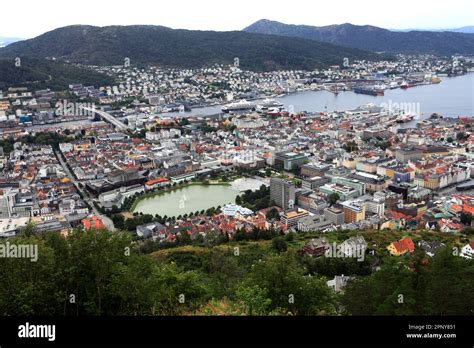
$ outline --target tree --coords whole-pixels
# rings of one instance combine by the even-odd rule
[[[237,241],[243,241],[248,239],[247,233],[242,229],[238,229],[235,233],[234,235],[234,239]]]
[[[208,282],[210,283],[215,297],[234,296],[236,289],[241,283],[246,271],[245,267],[241,263],[239,257],[235,257],[233,253],[223,252],[216,249],[212,249],[208,257],[204,260],[199,255],[198,259],[202,261],[202,266],[209,278]]]
[[[353,315],[407,315],[415,313],[415,298],[416,294],[411,287],[412,280],[410,271],[404,265],[400,265],[391,258],[389,263],[379,271],[368,277],[355,279],[349,282],[344,289],[344,295],[342,299],[342,303],[346,311]]]
[[[295,176],[299,176],[301,172],[301,167],[297,164],[293,164],[292,169],[291,167],[291,171]]]
[[[123,215],[119,214],[113,214],[111,218],[115,227],[120,230],[122,230],[125,228],[125,224]]]
[[[459,132],[458,134],[457,132],[456,138],[459,142],[460,141],[464,140],[469,139],[470,136],[467,134],[463,132]]]
[[[466,228],[465,228],[461,231],[466,235],[474,235],[474,228],[468,227]]]
[[[312,277],[305,276],[304,268],[297,262],[294,254],[289,252],[275,256],[269,256],[263,260],[254,264],[244,285],[249,286],[256,285],[268,291],[268,298],[271,299],[270,310],[276,310],[280,308],[290,313],[301,315],[315,315],[325,313],[334,313],[335,309],[335,302],[331,293],[324,280]]]
[[[367,277],[357,279],[349,282],[345,289],[341,302],[346,311],[353,315],[411,315],[415,314],[422,315],[472,315],[472,305],[465,305],[474,303],[474,293],[469,290],[474,284],[474,265],[469,260],[453,255],[451,248],[443,248],[429,261],[422,251],[419,255],[415,252],[410,258],[407,263],[401,262],[396,259],[385,259],[380,271],[374,273]]]
[[[191,237],[187,230],[186,230],[179,232],[177,239],[177,245],[182,246],[191,244]]]
[[[271,303],[271,299],[268,298],[268,290],[260,288],[257,284],[253,286],[242,286],[237,289],[236,294],[237,298],[245,304],[246,310],[246,315],[263,315],[268,314],[269,307]]]
[[[429,265],[423,281],[426,285],[421,298],[423,305],[419,312],[429,315],[438,315],[442,316],[449,315],[472,315],[474,308],[474,293],[472,289],[474,286],[474,265],[472,261],[453,255],[451,248],[445,248],[436,254],[432,261]]]
[[[272,243],[272,248],[278,252],[286,252],[288,247],[286,242],[284,238],[280,236],[278,237],[273,238]]]
[[[66,239],[59,234],[23,235],[10,239],[10,243],[38,245],[38,260],[32,263],[29,259],[0,258],[0,268],[7,273],[0,278],[0,312],[4,315],[178,315],[196,308],[209,300],[208,287],[197,272],[183,270],[175,264],[158,263],[150,257],[138,253],[131,243],[130,234],[118,232],[74,230]],[[72,294],[75,301],[70,302]],[[183,302],[179,301],[184,294]]]
[[[179,124],[179,125],[183,127],[184,126],[189,125],[189,121],[188,119],[183,117],[183,118],[180,119]]]
[[[266,216],[267,220],[278,220],[279,216],[278,210],[276,208],[272,208],[267,212]]]
[[[349,153],[350,153],[354,151],[357,151],[358,149],[357,143],[354,141],[349,141],[342,147]]]
[[[2,257],[0,260],[0,268],[2,271],[2,276],[0,279],[0,313],[3,315],[36,315],[61,313],[61,309],[66,300],[66,295],[64,290],[60,290],[59,285],[64,279],[61,274],[55,268],[56,258],[54,250],[43,242],[39,243],[38,236],[23,234],[14,238],[8,239],[9,245],[38,245],[37,253],[39,257],[36,262],[31,262],[31,260],[26,258],[14,258]]]
[[[460,217],[461,224],[462,223],[466,225],[471,225],[472,218],[472,214],[464,212],[461,212]]]
[[[340,198],[339,194],[335,192],[334,192],[329,195],[328,196],[328,201],[330,205],[331,206],[332,206],[338,202]]]

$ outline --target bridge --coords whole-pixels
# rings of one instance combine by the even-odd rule
[[[118,130],[127,130],[128,128],[125,124],[115,118],[115,117],[108,113],[94,108],[90,108],[82,106],[81,108],[84,110],[98,114],[100,116],[106,121],[110,123]]]

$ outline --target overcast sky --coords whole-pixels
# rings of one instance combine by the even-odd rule
[[[167,26],[173,28],[208,30],[239,30],[262,18],[275,20],[290,24],[304,24],[317,26],[344,23],[348,22],[360,25],[368,24],[386,28],[402,29],[409,28],[427,29],[448,28],[455,28],[474,24],[474,0],[452,0],[444,2],[421,0],[266,0],[166,0],[72,0],[22,0],[20,1],[1,1],[0,37],[13,37],[30,38],[59,27],[75,24],[85,24],[101,26],[143,24]]]

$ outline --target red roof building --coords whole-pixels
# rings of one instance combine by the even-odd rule
[[[104,228],[104,226],[101,220],[97,216],[93,215],[92,217],[81,220],[82,223],[85,229],[86,230],[90,230],[92,229],[99,230]]]
[[[393,255],[398,256],[402,255],[408,252],[413,252],[415,248],[414,244],[411,238],[409,237],[405,237],[399,241],[395,241],[390,244],[387,248],[389,252]]]

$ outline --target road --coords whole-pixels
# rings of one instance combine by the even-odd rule
[[[442,197],[449,196],[454,194],[458,194],[473,195],[474,193],[474,189],[462,191],[457,191],[455,187],[456,186],[452,187],[451,187],[443,189],[437,192],[437,196]]]
[[[63,158],[61,152],[54,150],[55,154],[59,161],[63,169],[68,177],[73,183],[78,191],[82,194],[84,201],[88,203],[92,210],[95,215],[100,218],[106,228],[111,231],[116,231],[115,227],[111,219],[104,215],[99,212],[95,206],[92,198],[90,197],[88,192],[80,187],[78,182],[75,177],[66,164]]]
[[[110,114],[104,111],[98,110],[98,109],[81,106],[80,108],[86,111],[93,112],[99,115],[105,120],[110,123],[118,130],[124,131],[128,129],[128,127],[123,123]]]

